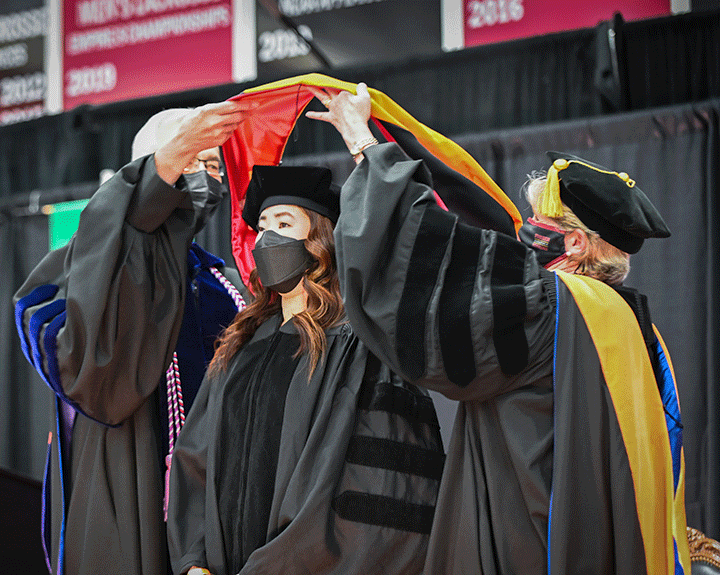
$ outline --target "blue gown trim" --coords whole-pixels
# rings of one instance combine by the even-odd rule
[[[31,347],[23,328],[23,320],[25,311],[29,308],[53,298],[59,290],[58,285],[47,284],[35,288],[31,293],[18,300],[15,307],[15,319],[17,330],[20,336],[21,346],[23,352],[27,359],[31,364],[35,365],[31,356]]]
[[[39,309],[31,316],[28,328],[30,339],[31,354],[28,358],[44,381],[60,399],[72,407],[75,411],[107,427],[118,427],[122,424],[108,424],[88,415],[72,400],[67,397],[61,383],[57,357],[57,337],[66,320],[66,299],[58,299]],[[37,288],[30,294],[18,302],[16,306],[16,317],[21,318],[18,327],[22,342],[25,336],[22,327],[22,319],[24,312],[29,306],[36,305],[44,301],[40,296],[57,293],[57,286],[48,285]],[[40,346],[40,340],[43,328],[48,324],[42,337],[47,365],[46,371]],[[56,288],[53,290],[42,290],[47,287]],[[27,299],[35,293],[35,298]],[[23,301],[22,312],[20,309]]]
[[[682,460],[682,427],[679,402],[671,369],[663,348],[659,341],[655,341],[655,346],[658,357],[660,379],[659,384],[660,393],[665,413],[665,417],[669,438],[673,470],[674,490],[677,491]],[[679,556],[677,541],[673,538],[675,561],[675,575],[685,575]]]
[[[63,461],[61,424],[62,412],[62,408],[60,404],[60,398],[56,397],[56,426],[58,453],[58,463],[59,471],[62,514],[59,543],[57,575],[64,575],[64,555],[66,528],[67,519],[66,516],[66,510],[67,504],[66,500],[65,479]]]
[[[44,343],[45,354],[47,363],[47,384],[68,403],[73,403],[66,396],[60,382],[60,376],[57,358],[57,345],[56,338],[61,328],[65,325],[66,315],[66,311],[64,310],[54,318],[48,325],[45,331],[43,343]]]
[[[65,311],[65,299],[59,300],[55,300],[39,309],[31,316],[28,329],[32,351],[32,363],[45,382],[56,392],[55,386],[51,382],[44,368],[44,363],[40,345],[41,332],[47,323]]]
[[[555,396],[557,365],[557,352],[559,317],[560,302],[559,300],[560,294],[558,274],[555,274],[555,287],[556,299],[555,324],[553,350],[553,397]],[[550,573],[551,567],[551,543],[552,523],[553,501],[553,491],[551,487],[548,517],[547,544],[547,557],[548,575],[553,575]],[[555,423],[556,419],[555,414],[555,402],[553,399],[553,436],[556,436]]]
[[[41,502],[41,531],[42,541],[45,558],[49,573],[52,573],[51,557],[50,550],[52,546],[49,521],[50,515],[47,508],[52,504],[49,500],[50,494],[50,473],[52,453],[52,442],[50,438],[47,450],[45,468],[43,475],[43,480]]]
[[[674,549],[675,563],[675,575],[685,575],[680,559],[677,545],[677,541],[673,538]]]
[[[661,397],[665,412],[665,417],[669,436],[673,468],[674,488],[677,491],[682,458],[682,425],[679,404],[674,381],[668,360],[662,347],[658,340],[655,345],[658,356],[661,378],[659,384]]]

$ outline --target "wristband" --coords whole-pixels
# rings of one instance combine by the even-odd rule
[[[349,150],[351,155],[355,157],[363,152],[367,148],[371,146],[379,143],[375,137],[371,136],[355,142],[351,145]]]

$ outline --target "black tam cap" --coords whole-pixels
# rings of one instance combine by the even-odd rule
[[[638,252],[646,238],[665,238],[670,236],[670,232],[659,213],[647,197],[625,172],[618,173],[573,155],[557,152],[546,152],[552,162],[543,196],[537,209],[540,214],[550,217],[562,216],[562,208],[560,201],[570,208],[587,227],[599,234],[602,239],[621,250],[631,254]]]
[[[246,223],[257,231],[258,220],[263,210],[270,206],[284,204],[300,206],[315,211],[336,223],[339,215],[339,188],[332,184],[332,174],[329,169],[320,167],[272,166],[254,165],[247,192],[242,216]]]

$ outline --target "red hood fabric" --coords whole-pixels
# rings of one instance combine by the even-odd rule
[[[249,89],[230,99],[250,101],[252,112],[223,146],[232,200],[232,247],[234,257],[244,283],[249,286],[249,274],[255,266],[251,251],[254,247],[255,233],[242,219],[242,207],[253,165],[279,165],[289,137],[298,119],[314,96],[308,87],[323,88],[331,92],[346,90],[355,93],[356,85],[319,74],[307,74]],[[412,157],[424,159],[432,173],[437,193],[448,208],[470,223],[497,230],[514,236],[522,223],[518,210],[505,194],[474,159],[459,145],[417,121],[382,92],[369,88],[372,101],[371,117],[386,140],[395,141]]]

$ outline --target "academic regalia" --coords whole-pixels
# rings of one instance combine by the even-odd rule
[[[327,349],[309,378],[308,353],[298,354],[301,342],[294,318],[283,324],[280,312],[264,322],[230,360],[226,369],[207,376],[178,440],[173,456],[168,519],[168,540],[174,573],[184,573],[193,566],[208,568],[214,575],[252,574],[416,574],[422,572],[444,458],[439,427],[432,401],[426,392],[402,381],[374,357],[353,333],[345,319],[325,330]],[[280,204],[302,205],[335,221],[339,205],[338,190],[331,187],[331,175],[328,169],[255,166],[242,216],[256,230],[263,208]],[[291,291],[311,264],[301,255],[298,266],[292,258],[280,293]],[[254,250],[271,249],[272,261],[264,261],[271,276],[289,255],[275,246],[263,248],[264,234]],[[304,242],[292,239],[292,250],[305,251]],[[263,277],[263,268],[258,260],[257,271],[265,286],[274,285]]]
[[[293,357],[301,341],[292,321],[280,326],[280,315],[267,320],[231,361],[227,372],[205,381],[175,448],[171,475],[168,535],[174,573],[182,573],[194,565],[209,568],[214,575],[241,573],[340,573],[419,573],[422,569],[443,462],[442,446],[434,408],[428,395],[390,375],[356,338],[347,324],[326,330],[328,353],[308,383],[307,356]]]
[[[177,349],[177,362],[171,374],[180,381],[187,410],[198,388],[219,330],[233,320],[238,305],[216,274],[220,270],[239,284],[239,275],[223,268],[223,262],[190,242],[220,198],[188,194],[181,178],[176,188],[159,179],[152,156],[129,163],[99,189],[81,215],[79,229],[68,245],[46,255],[15,296],[17,324],[25,354],[57,396],[56,427],[52,432],[44,483],[45,505],[43,535],[50,571],[57,574],[133,573],[164,575],[168,568],[163,506],[165,456],[169,444],[166,372]]]
[[[533,251],[511,236],[466,225],[436,205],[429,173],[420,161],[412,161],[394,144],[379,144],[363,151],[365,157],[343,186],[340,217],[335,232],[340,281],[348,317],[360,340],[402,377],[460,401],[437,504],[425,573],[488,575],[590,573],[647,574],[689,572],[683,496],[684,475],[679,437],[677,396],[666,351],[653,341],[666,367],[657,379],[636,317],[618,292],[592,278],[549,273],[540,267]]]

